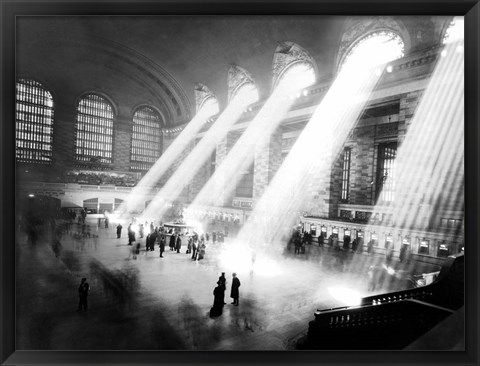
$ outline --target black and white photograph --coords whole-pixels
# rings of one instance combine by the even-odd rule
[[[172,351],[387,351],[465,351],[465,254],[475,242],[466,243],[465,146],[465,16],[454,15],[87,15],[17,15],[15,22],[15,218],[15,338],[16,349],[22,351]]]

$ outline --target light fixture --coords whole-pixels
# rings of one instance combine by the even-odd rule
[[[386,69],[387,72],[390,73],[393,71],[393,67],[390,65],[388,65]]]
[[[447,51],[445,50],[444,50],[441,52],[441,56],[444,57],[448,56],[447,55]]]
[[[33,194],[28,194],[28,197],[32,198],[36,196]]]

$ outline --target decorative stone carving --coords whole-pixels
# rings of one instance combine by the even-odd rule
[[[304,49],[298,45],[289,41],[284,42],[279,42],[276,50],[274,54],[273,65],[273,88],[276,86],[279,79],[283,73],[291,64],[299,62],[305,62],[311,64],[317,74],[316,64],[310,54]]]
[[[209,88],[203,84],[201,83],[196,83],[194,88],[196,107],[196,111],[197,113],[204,102],[206,100],[209,98],[213,98],[217,99],[213,92],[211,92]]]
[[[336,62],[337,68],[342,64],[345,57],[351,50],[359,40],[370,34],[382,31],[389,31],[397,34],[401,37],[406,49],[409,49],[410,45],[410,38],[407,29],[398,21],[390,17],[384,16],[374,16],[372,17],[352,17],[347,20],[344,27],[345,29],[340,44]]]
[[[244,84],[255,84],[255,83],[250,73],[246,70],[238,65],[233,64],[229,66],[228,75],[228,100],[230,101],[238,88],[239,87]]]

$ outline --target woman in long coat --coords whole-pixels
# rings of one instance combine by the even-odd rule
[[[172,235],[170,237],[169,246],[171,251],[173,251],[175,248],[176,240],[176,236],[173,232]]]
[[[233,300],[232,304],[238,306],[239,304],[239,289],[240,285],[241,285],[239,280],[236,276],[236,272],[232,274],[233,280],[232,278],[231,292],[230,296],[234,301]]]
[[[213,292],[214,297],[214,301],[213,306],[210,311],[210,316],[218,316],[222,315],[224,303],[223,300],[223,295],[224,291],[222,287],[222,282],[219,280]]]
[[[177,237],[177,238],[175,246],[175,248],[178,254],[179,252],[180,254],[181,246],[181,239],[179,234]]]

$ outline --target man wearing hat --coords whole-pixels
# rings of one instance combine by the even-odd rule
[[[238,278],[236,277],[236,273],[233,273],[232,276],[231,294],[230,297],[234,299],[233,300],[232,304],[236,306],[240,305],[239,304],[239,292],[240,282]]]

